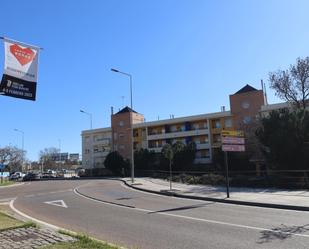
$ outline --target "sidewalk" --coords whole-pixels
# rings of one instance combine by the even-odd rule
[[[309,211],[309,191],[305,190],[292,190],[266,189],[238,188],[230,187],[230,198],[226,198],[226,188],[221,186],[191,185],[172,182],[172,191],[169,191],[169,182],[161,179],[149,178],[144,177],[142,178],[135,178],[135,183],[132,185],[130,177],[121,179],[129,186],[136,189],[151,192],[167,195],[172,195],[177,197],[181,197],[193,199],[198,199],[210,201],[214,201],[235,204],[255,206],[276,208],[296,210]]]

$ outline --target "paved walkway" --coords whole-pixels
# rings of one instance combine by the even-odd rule
[[[76,240],[69,236],[64,235],[47,229],[40,229],[31,227],[29,228],[21,228],[9,230],[4,231],[0,232],[0,249],[21,249],[19,248],[27,249],[38,248],[44,246],[61,242],[71,242]]]
[[[230,198],[226,198],[226,187],[218,187],[202,185],[191,185],[172,182],[172,187],[173,193],[183,196],[191,197],[212,198],[224,201],[246,202],[250,203],[265,204],[283,206],[300,207],[300,209],[303,207],[309,211],[309,191],[305,190],[297,190],[264,189],[258,188],[259,189],[245,188],[230,188]],[[134,188],[149,190],[163,193],[165,192],[169,192],[169,182],[164,180],[144,177],[145,178],[135,178]],[[131,185],[131,178],[125,178],[126,184]]]

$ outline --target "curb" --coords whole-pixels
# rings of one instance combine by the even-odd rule
[[[35,218],[28,215],[20,211],[14,207],[14,203],[15,199],[13,201],[12,199],[9,203],[10,208],[16,213],[26,219],[42,225],[58,232],[60,231],[64,231],[70,233],[74,236],[74,235],[78,235],[78,233],[74,231],[51,224]],[[108,242],[97,239],[93,237],[89,236],[89,238],[99,242],[104,243],[112,247],[118,248],[121,249],[126,249],[126,248],[116,245],[112,243],[108,243]]]
[[[222,199],[210,197],[206,197],[185,195],[172,192],[161,192],[148,189],[141,188],[130,184],[126,181],[122,179],[120,179],[125,185],[134,189],[145,192],[162,195],[167,196],[197,200],[201,200],[215,202],[229,204],[239,205],[250,206],[268,208],[282,209],[286,210],[301,211],[309,211],[309,207],[301,206],[289,205],[281,204],[261,203],[257,202],[241,201],[236,200]]]
[[[0,189],[5,188],[17,187],[26,184],[24,183],[16,183],[14,184],[13,184],[5,186],[0,186]]]

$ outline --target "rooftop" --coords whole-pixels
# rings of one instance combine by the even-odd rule
[[[127,106],[123,108],[123,109],[116,113],[117,114],[125,113],[129,112],[138,113],[129,107]]]
[[[235,93],[236,94],[240,94],[254,91],[258,91],[258,90],[248,84]]]

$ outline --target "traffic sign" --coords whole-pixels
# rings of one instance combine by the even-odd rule
[[[232,137],[244,137],[244,132],[240,130],[222,130],[221,134],[222,136],[223,137],[227,137],[225,136]]]
[[[227,151],[234,152],[244,152],[245,150],[245,145],[241,145],[227,144],[223,144],[222,147],[222,151],[224,151],[229,152]]]
[[[245,141],[243,137],[222,137],[222,143],[225,144],[245,144]]]

